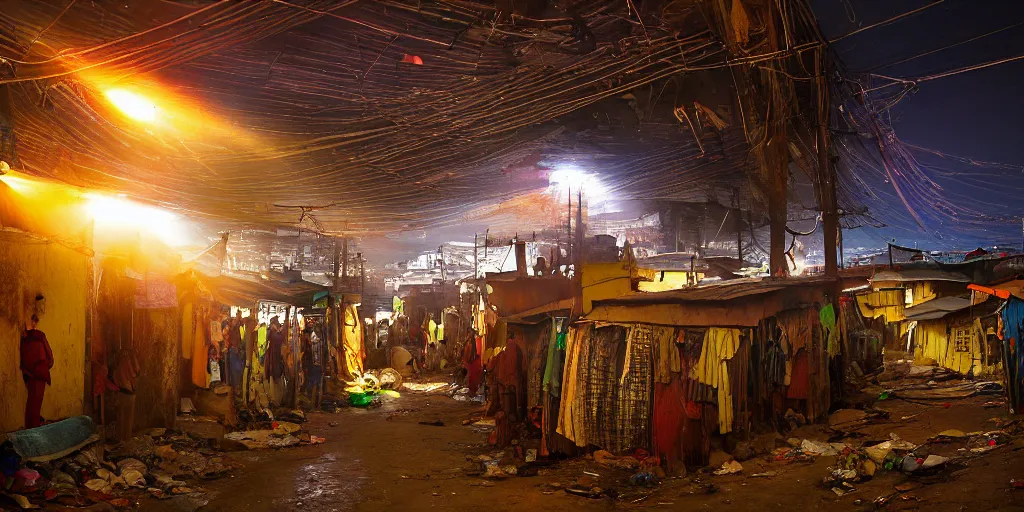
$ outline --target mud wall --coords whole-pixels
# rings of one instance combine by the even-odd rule
[[[137,354],[140,370],[136,383],[135,417],[134,430],[158,427],[173,428],[178,406],[179,388],[179,371],[182,358],[179,334],[181,319],[179,307],[154,309],[136,309],[134,314],[133,341]]]
[[[15,232],[0,232],[0,387],[3,391],[0,401],[0,433],[23,428],[26,393],[20,372],[20,335],[33,308],[35,294],[42,293],[45,297],[45,307],[38,328],[47,335],[56,362],[51,374],[52,384],[46,391],[42,408],[42,416],[48,420],[82,414],[85,386],[87,285],[90,257],[57,243]]]

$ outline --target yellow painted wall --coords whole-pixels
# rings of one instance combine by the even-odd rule
[[[984,337],[984,333],[981,329],[980,321],[976,319],[974,324],[963,326],[970,331],[970,335],[967,352],[957,352],[954,344],[950,339],[949,327],[944,319],[919,322],[913,333],[915,350],[914,355],[916,361],[931,359],[941,366],[966,375],[973,367],[975,374],[982,374],[982,351],[980,342]]]
[[[20,336],[37,292],[46,296],[45,312],[41,316],[38,328],[46,334],[54,354],[55,362],[51,377],[52,383],[46,390],[42,410],[43,418],[55,419],[82,414],[83,410],[86,350],[85,344],[86,334],[85,330],[87,286],[90,258],[80,252],[19,233],[0,232],[0,387],[3,391],[0,403],[0,433],[23,428],[26,393],[20,372]]]
[[[630,264],[623,262],[615,262],[613,263],[606,263],[588,264],[583,267],[582,277],[583,295],[583,314],[589,313],[593,307],[593,301],[624,296],[632,293]]]
[[[648,271],[645,269],[640,269],[640,273],[646,278],[649,273],[651,281],[640,281],[638,287],[639,291],[648,292],[656,292],[681,289],[684,288],[689,284],[688,277],[692,274],[687,271]],[[694,273],[696,276],[696,282],[700,282],[704,277],[704,273]]]
[[[904,308],[905,310],[905,292],[901,289],[896,289],[892,290],[879,290],[863,293],[856,296],[858,306],[861,313],[864,317],[873,319],[883,317],[889,322],[897,322],[905,319]]]

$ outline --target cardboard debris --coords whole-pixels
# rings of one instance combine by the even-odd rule
[[[724,463],[719,470],[714,471],[714,474],[719,476],[740,473],[743,469],[742,465],[734,460]]]

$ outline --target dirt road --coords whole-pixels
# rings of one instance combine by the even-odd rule
[[[467,459],[486,450],[486,435],[461,422],[481,406],[441,396],[405,391],[400,398],[390,400],[382,407],[368,410],[348,408],[336,414],[312,413],[306,426],[312,433],[328,438],[325,444],[291,449],[239,452],[230,455],[246,466],[229,478],[204,483],[209,503],[199,510],[250,512],[303,510],[322,511],[439,510],[449,511],[588,510],[644,509],[681,510],[874,510],[873,499],[893,492],[893,486],[913,480],[895,471],[856,485],[857,490],[840,498],[819,484],[835,457],[819,457],[812,463],[786,465],[757,459],[744,462],[744,474],[717,477],[697,471],[684,478],[671,478],[652,490],[631,488],[624,480],[629,475],[596,465],[592,460],[565,461],[537,476],[490,481],[465,474],[476,466]],[[891,501],[883,510],[973,511],[978,510],[1024,510],[1024,489],[1011,489],[1010,478],[1024,479],[1023,445],[1008,445],[969,462],[951,476],[913,481],[918,487]],[[947,408],[923,406],[894,401],[884,405],[894,410],[891,421],[872,426],[868,435],[882,436],[892,431],[917,444],[940,430],[955,428],[969,432],[994,428],[986,420],[999,414],[983,408],[979,401],[967,400]],[[583,475],[584,470],[618,482],[628,498],[587,499],[558,490]],[[183,510],[182,504],[145,502],[142,510]],[[772,471],[776,476],[755,479],[751,474]],[[440,419],[445,426],[420,425]],[[911,420],[899,419],[917,413]]]

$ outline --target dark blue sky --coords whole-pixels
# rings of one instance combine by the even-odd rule
[[[870,29],[837,42],[833,48],[851,73],[867,71],[894,77],[912,78],[935,74],[985,62],[1024,54],[1024,2],[1018,0],[867,0],[812,0],[826,37],[833,38],[930,4],[937,4],[919,13],[885,26]],[[1021,122],[1024,118],[1024,59],[1014,62],[921,83],[920,90],[903,100],[891,113],[896,134],[905,142],[964,157],[1024,166]],[[949,248],[965,245],[1019,242],[1020,221],[997,226],[987,232],[979,232],[976,241],[967,237],[939,240],[932,234],[883,229],[873,233],[847,233],[848,240],[865,238],[864,243],[895,237],[902,243],[919,242],[922,247]],[[994,190],[1024,192],[1024,177],[1019,173],[990,176],[993,170],[949,162],[942,164],[959,172],[984,174]],[[1020,25],[980,39],[894,65],[890,64],[927,52],[965,41],[1016,24]],[[968,202],[984,203],[987,199],[983,188],[956,190],[968,196]],[[1015,212],[999,212],[1019,216],[1024,213],[1024,207],[1017,207]]]

